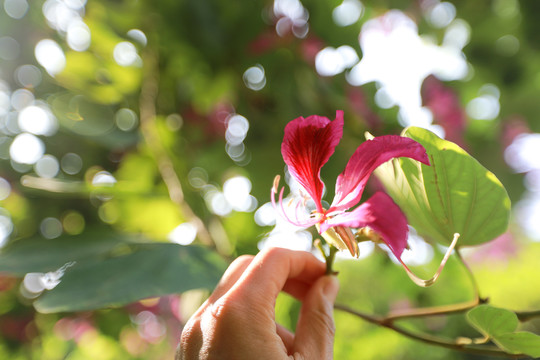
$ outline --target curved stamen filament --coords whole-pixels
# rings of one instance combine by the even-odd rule
[[[273,206],[280,214],[285,220],[294,225],[300,227],[308,227],[313,225],[319,221],[318,218],[312,218],[310,214],[309,219],[300,220],[298,215],[303,202],[298,202],[295,206],[294,212],[296,217],[293,221],[287,214],[287,213],[283,204],[284,187],[279,190],[280,175],[278,175],[274,178],[273,185],[271,191],[271,202]],[[279,191],[278,199],[279,207],[276,202],[275,197],[278,192]],[[295,199],[291,199],[287,205],[289,207]]]
[[[451,244],[447,250],[443,258],[437,271],[432,278],[425,280],[420,278],[410,270],[404,262],[399,258],[398,259],[405,269],[408,275],[414,283],[420,286],[424,287],[428,287],[434,284],[440,275],[457,242],[460,236],[460,233],[455,233]]]

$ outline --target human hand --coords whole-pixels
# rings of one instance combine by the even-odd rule
[[[232,263],[209,298],[190,319],[184,327],[176,357],[177,360],[207,359],[232,359],[236,360],[249,359],[332,359],[335,327],[333,317],[333,306],[339,287],[336,276],[325,276],[325,265],[309,253],[278,248],[271,248],[261,252],[256,256],[241,256]],[[295,334],[275,322],[275,304],[277,296],[283,290],[303,302]]]

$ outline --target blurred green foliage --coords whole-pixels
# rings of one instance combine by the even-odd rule
[[[362,58],[358,37],[364,23],[397,8],[417,23],[419,33],[440,44],[447,28],[432,26],[425,9],[439,1],[362,1],[362,15],[348,26],[338,26],[331,15],[341,1],[303,0],[309,29],[287,25],[278,36],[273,1],[179,0],[146,1],[112,0],[2,0],[0,11],[0,178],[0,266],[0,359],[171,359],[182,326],[218,280],[227,262],[238,255],[258,252],[258,243],[273,229],[268,223],[254,221],[254,211],[268,202],[274,175],[284,173],[280,149],[285,123],[299,116],[318,114],[332,118],[337,108],[345,111],[345,134],[333,160],[324,169],[323,178],[336,178],[368,130],[375,135],[401,133],[397,107],[381,108],[373,100],[379,85],[352,86],[343,72],[333,76],[320,76],[315,69],[315,55],[325,47],[350,46]],[[504,161],[504,149],[521,133],[540,132],[539,112],[540,72],[540,5],[533,1],[502,0],[480,1],[452,0],[457,18],[466,23],[471,35],[462,51],[469,65],[469,77],[440,83],[455,99],[446,106],[458,112],[480,95],[484,85],[493,83],[499,91],[500,110],[493,120],[466,119],[456,141],[503,182],[514,205],[528,193],[522,178]],[[427,290],[410,283],[405,273],[378,249],[362,260],[343,260],[336,263],[342,285],[339,301],[357,310],[382,316],[393,310],[464,302],[475,296],[470,278],[458,260],[451,257],[437,284]],[[514,218],[509,232],[496,240],[463,253],[477,277],[481,297],[489,297],[492,305],[518,311],[540,309],[537,271],[540,248],[530,240]],[[472,359],[486,358],[421,343],[337,310],[336,359]],[[20,134],[32,132],[21,124],[21,112],[32,105],[48,113],[38,121],[53,121],[46,132],[33,131],[53,163],[15,162],[9,148]],[[449,337],[479,337],[461,313],[451,316],[404,320],[406,328]],[[54,40],[65,58],[59,71],[39,60],[36,46],[43,39]],[[248,179],[250,187],[241,194],[251,202],[242,207],[225,197],[225,186],[230,179]],[[285,296],[279,298],[277,317],[286,327],[293,328],[300,304]],[[172,244],[170,238],[182,243],[189,232],[177,237],[170,235],[184,222],[199,232],[192,246]],[[413,270],[427,277],[435,271],[442,256],[435,245],[433,260]],[[264,83],[251,83],[245,72],[251,68],[263,70]],[[540,323],[535,319],[522,323],[521,329],[540,333]],[[434,122],[448,130],[455,125],[434,113]],[[227,127],[233,115],[238,114],[248,121],[239,118],[236,133]],[[78,26],[79,38],[69,31],[70,22]],[[366,192],[373,192],[380,185],[372,182]],[[48,48],[49,61],[56,48]]]

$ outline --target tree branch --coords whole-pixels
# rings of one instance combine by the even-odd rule
[[[143,56],[144,71],[139,102],[140,112],[141,132],[151,152],[156,160],[160,174],[168,190],[169,196],[172,202],[179,206],[183,214],[189,222],[196,226],[197,230],[197,236],[202,243],[213,248],[217,247],[204,223],[194,212],[184,198],[184,192],[180,181],[175,171],[173,163],[162,144],[155,121],[156,117],[156,102],[158,94],[159,84],[158,60],[156,53],[149,50]]]
[[[343,311],[358,317],[373,324],[390,329],[411,339],[419,341],[428,344],[446,348],[466,353],[489,356],[502,357],[517,359],[527,357],[526,355],[520,354],[509,354],[494,346],[489,345],[463,344],[459,342],[439,337],[429,334],[413,332],[405,328],[395,324],[393,321],[389,321],[384,317],[362,313],[342,304],[335,304],[334,308],[338,310]]]

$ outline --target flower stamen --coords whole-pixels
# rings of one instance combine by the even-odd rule
[[[438,278],[441,273],[457,242],[460,236],[460,233],[455,233],[451,244],[448,248],[444,256],[436,273],[429,279],[425,280],[420,278],[416,275],[405,265],[403,261],[399,257],[398,259],[405,269],[408,275],[414,283],[420,286],[424,287],[428,287],[434,284]]]

